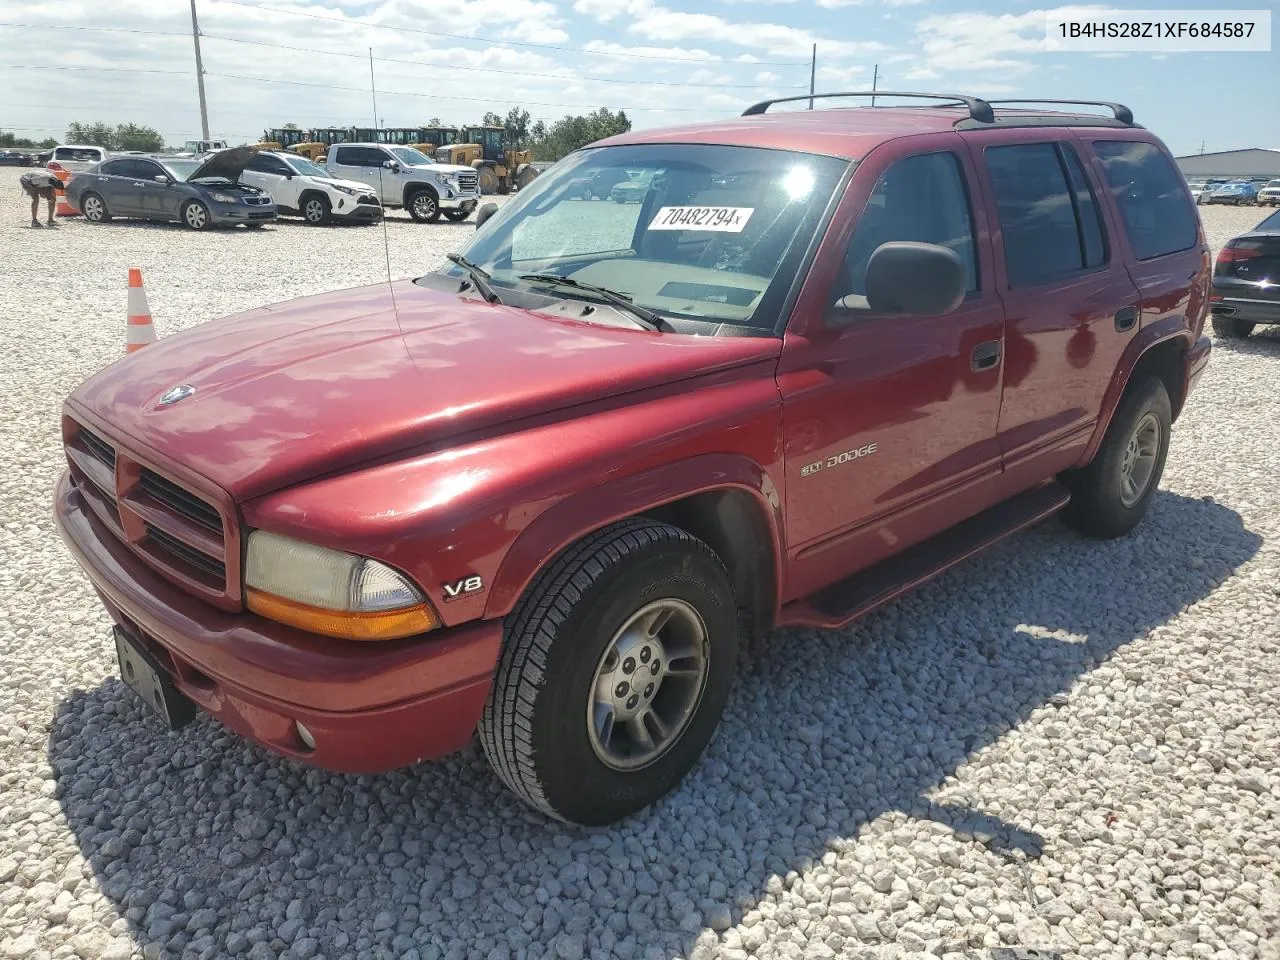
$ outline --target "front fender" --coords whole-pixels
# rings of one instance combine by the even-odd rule
[[[484,618],[506,616],[545,563],[572,543],[609,524],[689,496],[720,489],[740,489],[753,497],[767,518],[773,555],[781,558],[781,496],[765,468],[742,454],[714,453],[675,462],[584,490],[563,500],[537,517],[521,534],[506,553],[490,590]],[[772,595],[781,596],[779,582]],[[775,571],[781,571],[782,563],[774,564]]]

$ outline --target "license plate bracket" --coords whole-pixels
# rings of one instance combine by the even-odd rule
[[[147,704],[171,730],[177,730],[194,719],[196,711],[195,703],[178,690],[171,677],[150,652],[121,627],[116,624],[113,631],[121,678],[125,684]]]

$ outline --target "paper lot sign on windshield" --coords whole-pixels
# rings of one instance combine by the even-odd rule
[[[745,227],[755,208],[712,206],[666,206],[660,208],[649,225],[648,230],[684,230],[740,233]]]

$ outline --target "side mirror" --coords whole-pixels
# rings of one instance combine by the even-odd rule
[[[294,172],[288,172],[284,175],[286,180],[290,180],[294,179]]]
[[[836,307],[828,315],[828,326],[841,326],[853,321],[865,310],[876,313],[911,315],[937,315],[952,312],[963,302],[967,285],[966,268],[960,256],[945,246],[913,241],[893,241],[881,245],[872,253],[867,265],[865,307]]]
[[[160,175],[156,175],[153,177],[153,181],[165,184],[171,183],[170,178],[162,174]]]
[[[476,229],[479,230],[487,220],[493,216],[499,209],[497,204],[493,202],[487,202],[478,209],[475,220],[476,224]]]
[[[399,172],[401,168],[399,164],[395,159],[384,161],[383,166],[393,172]]]

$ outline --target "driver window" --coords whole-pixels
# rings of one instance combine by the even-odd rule
[[[831,299],[845,307],[866,307],[866,268],[871,255],[882,244],[893,241],[917,241],[945,246],[957,253],[965,264],[968,280],[966,290],[971,293],[979,288],[972,221],[961,165],[955,155],[948,151],[904,158],[891,165],[878,180],[856,225]]]

